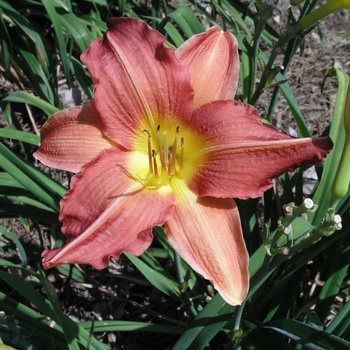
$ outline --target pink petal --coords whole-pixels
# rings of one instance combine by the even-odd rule
[[[196,35],[192,37],[176,50],[176,57],[184,62],[190,74],[191,82],[195,93],[193,110],[207,103],[218,100],[228,100],[233,99],[236,91],[239,75],[239,63],[238,46],[237,41],[231,33],[221,31],[216,27],[212,27],[204,33]]]
[[[181,180],[172,178],[171,185],[176,195],[177,205],[174,209],[172,217],[165,225],[168,240],[184,260],[195,270],[213,282],[214,286],[228,303],[234,305],[241,304],[247,295],[249,279],[248,270],[248,256],[242,234],[239,215],[235,202],[231,199],[221,199],[206,197],[199,198],[188,189]]]
[[[141,182],[136,181],[130,175],[127,168],[132,152],[126,152],[115,147],[102,153],[82,169],[82,174],[78,174],[73,178],[70,190],[61,202],[61,213],[59,218],[63,223],[62,232],[67,236],[67,242],[64,247],[43,253],[43,268],[48,268],[66,263],[76,263],[89,264],[99,269],[107,267],[110,255],[117,258],[124,250],[136,255],[143,253],[149,246],[152,240],[151,227],[161,225],[169,218],[175,202],[170,186],[164,186],[159,190],[152,190],[145,188]]]
[[[95,83],[95,97],[92,102],[101,117],[104,133],[111,139],[129,149],[132,148],[135,135],[141,135],[144,129],[151,131],[161,124],[160,119],[166,117],[169,123],[172,119],[181,120],[186,125],[192,110],[193,92],[187,70],[175,57],[173,50],[164,47],[165,38],[159,33],[149,27],[146,23],[128,18],[111,18],[108,22],[108,30],[105,38],[95,40],[81,57],[82,61],[87,65]]]
[[[39,159],[43,164],[53,167],[74,172],[78,172],[82,166],[90,161],[94,158],[104,149],[112,147],[114,143],[106,138],[102,133],[100,123],[97,114],[91,106],[87,105],[86,106],[63,110],[51,116],[41,129],[41,144],[38,150],[34,154],[35,158]]]
[[[273,185],[272,179],[287,171],[291,171],[296,168],[302,166],[308,167],[321,161],[332,150],[332,142],[328,137],[296,139],[277,131],[269,126],[262,124],[256,110],[251,106],[232,101],[221,101],[204,106],[195,111],[191,123],[202,137],[203,143],[208,146],[200,152],[206,159],[195,175],[187,180],[190,189],[200,196],[228,197],[245,198],[249,197],[256,198]]]

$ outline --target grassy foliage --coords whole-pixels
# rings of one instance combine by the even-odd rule
[[[117,334],[117,342],[121,348],[127,344],[135,348],[201,349],[210,344],[211,348],[269,349],[273,343],[280,349],[350,349],[349,255],[350,251],[350,190],[334,209],[342,216],[343,228],[332,234],[331,187],[339,162],[344,143],[343,110],[349,75],[336,68],[329,73],[337,77],[338,93],[332,122],[326,132],[335,141],[334,150],[322,166],[318,167],[319,180],[311,195],[318,208],[313,211],[303,207],[303,171],[297,171],[291,179],[287,174],[279,179],[284,192],[270,190],[260,199],[239,202],[245,236],[250,255],[251,286],[248,299],[242,306],[234,307],[227,305],[218,294],[212,297],[208,284],[182,261],[169,245],[161,227],[153,229],[156,240],[150,249],[139,258],[126,253],[122,258],[124,273],[109,274],[111,270],[96,271],[88,267],[62,266],[50,273],[40,270],[40,254],[50,243],[60,245],[58,214],[60,200],[66,191],[70,175],[63,173],[49,173],[33,161],[32,152],[39,143],[38,129],[50,114],[63,108],[60,90],[63,85],[69,89],[78,85],[88,98],[92,98],[92,81],[78,57],[95,38],[102,36],[106,29],[105,20],[111,16],[127,16],[144,20],[166,36],[169,46],[177,47],[194,34],[202,32],[211,24],[234,32],[238,40],[242,63],[240,73],[241,101],[257,104],[264,89],[272,89],[267,118],[271,122],[278,97],[284,98],[294,116],[300,136],[309,136],[310,132],[286,76],[288,68],[305,37],[318,23],[300,33],[296,29],[297,11],[303,18],[314,11],[320,0],[305,1],[290,10],[288,22],[293,24],[286,33],[280,33],[269,24],[273,9],[268,1],[256,1],[256,8],[245,1],[214,0],[207,2],[194,0],[173,2],[162,1],[52,0],[0,0],[0,71],[5,84],[0,88],[1,110],[5,127],[0,130],[0,256],[0,341],[17,349],[110,349],[116,341],[111,335]],[[292,201],[299,205],[292,216],[283,214],[283,207]],[[311,280],[317,275],[321,276],[322,286],[315,291]],[[108,313],[95,308],[103,301],[114,309]],[[281,234],[281,224],[293,228],[290,236]],[[283,56],[284,71],[276,62],[277,53]],[[26,234],[19,238],[15,224]],[[283,247],[288,247],[290,253],[283,255]],[[135,342],[128,331],[138,338]],[[102,320],[100,314],[109,316]],[[86,296],[79,299],[79,292]]]

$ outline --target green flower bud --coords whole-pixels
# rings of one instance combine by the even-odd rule
[[[341,9],[345,8],[350,9],[350,0],[329,0],[329,1],[311,13],[300,19],[300,20],[297,25],[298,30],[303,30],[308,28],[319,21],[320,20],[330,14]]]
[[[344,120],[345,136],[345,140],[343,149],[341,157],[337,171],[333,184],[331,192],[334,201],[338,200],[345,196],[348,190],[350,182],[350,84],[349,82],[347,93],[344,110]]]

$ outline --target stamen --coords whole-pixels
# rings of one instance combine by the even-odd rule
[[[162,171],[164,171],[166,170],[165,166],[163,150],[162,151],[160,136],[160,125],[158,125],[156,134],[157,136],[157,142],[159,154],[161,163]]]
[[[154,150],[152,150],[153,165],[155,177],[158,178],[159,176],[157,165],[156,158],[156,151]]]
[[[173,175],[174,169],[172,165],[173,163],[174,165],[173,159],[176,155],[173,153],[173,149],[171,146],[169,149],[169,158],[168,173],[168,177],[171,177]]]
[[[148,134],[148,153],[149,169],[151,174],[153,174],[153,166],[152,157],[151,140],[151,134],[146,130],[142,131],[145,132]]]
[[[184,138],[181,138],[181,151],[180,155],[179,168],[180,172],[183,168],[184,158]]]
[[[175,167],[176,157],[177,147],[179,132],[179,126],[177,126],[175,134],[175,137],[172,150],[173,155],[170,161],[171,161],[170,167],[172,168],[172,171],[175,171]]]
[[[177,171],[177,166],[179,171],[183,170],[184,163],[184,140],[183,136],[179,141],[179,126],[176,127],[175,136],[173,144],[170,148],[167,135],[167,131],[162,132],[163,136],[160,136],[160,125],[158,125],[156,131],[156,141],[157,145],[155,149],[152,149],[152,137],[151,133],[147,129],[143,130],[143,132],[147,133],[148,138],[147,143],[147,147],[149,168],[150,174],[157,178],[163,177],[166,173],[169,178],[174,175]],[[157,162],[161,163],[159,169]],[[179,159],[177,156],[177,151],[179,154]],[[179,160],[177,165],[177,158]],[[180,150],[177,149],[180,147]]]
[[[164,150],[164,159],[165,165],[167,165],[169,160],[168,159],[168,147],[167,132],[165,131],[163,132],[164,146],[163,144]]]

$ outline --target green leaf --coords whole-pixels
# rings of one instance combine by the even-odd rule
[[[205,348],[209,342],[225,325],[230,318],[232,318],[233,307],[225,302],[218,293],[214,297],[194,319],[190,324],[188,328],[177,341],[172,350],[181,350],[185,349],[190,350],[199,350]]]
[[[25,43],[21,43],[20,38],[18,38],[19,41],[17,49],[19,54],[21,58],[21,67],[24,72],[28,78],[30,82],[34,87],[39,96],[47,101],[51,104],[54,104],[55,100],[55,94],[52,88],[49,80],[39,60],[36,55],[25,47]]]
[[[27,256],[25,250],[23,246],[15,234],[14,234],[10,231],[4,227],[0,225],[0,237],[1,235],[1,234],[5,236],[14,242],[16,246],[22,262],[21,265],[24,266],[22,267],[27,266]]]
[[[162,292],[173,297],[178,298],[180,295],[178,284],[161,273],[152,269],[146,264],[138,258],[129,253],[125,252],[124,253],[127,257],[137,268],[146,278],[149,282]]]
[[[69,62],[70,59],[68,54],[65,40],[64,35],[66,32],[62,26],[61,23],[60,15],[57,13],[54,5],[58,2],[55,0],[51,1],[49,0],[41,0],[53,25],[53,28],[55,32],[55,38],[56,38],[60,56],[62,63],[63,70],[69,86],[70,86]]]
[[[4,272],[0,270],[0,278],[8,284],[24,297],[31,303],[41,310],[45,315],[49,317],[61,326],[62,331],[68,338],[68,345],[70,345],[70,349],[81,349],[78,347],[74,347],[78,340],[82,345],[87,344],[90,337],[88,332],[78,324],[71,320],[68,316],[64,315],[52,290],[43,274],[40,275],[42,283],[48,295],[49,299],[46,299],[31,287],[27,282],[16,276]],[[101,343],[96,339],[92,338],[89,350],[105,350],[110,348],[108,346]],[[1,301],[1,292],[0,294],[0,303]],[[29,311],[28,314],[32,314]]]
[[[83,273],[80,272],[74,265],[64,264],[63,265],[57,266],[57,270],[63,275],[73,279],[75,281],[82,283],[86,283],[86,279]]]
[[[348,236],[344,236],[339,240],[338,244],[330,250],[328,256],[325,256],[323,265],[320,268],[320,273],[325,281],[319,294],[315,309],[320,318],[325,321],[334,305],[336,297],[341,290],[342,286],[346,283],[349,268],[350,264],[349,260],[350,248],[350,240]]]
[[[33,307],[28,307],[6,295],[0,291],[0,309],[7,315],[15,315],[19,327],[24,334],[30,334],[31,343],[39,349],[47,346],[54,347],[58,349],[65,349],[66,347],[65,340],[60,327],[55,324],[50,324],[53,323],[41,314],[33,310]],[[22,286],[25,290],[28,286]]]
[[[42,110],[45,114],[49,116],[59,111],[60,110],[51,104],[31,94],[24,91],[15,91],[3,99],[4,102],[8,102],[23,103],[31,105],[36,107]]]
[[[350,343],[342,339],[323,331],[321,331],[314,327],[295,320],[285,319],[273,321],[263,328],[267,329],[271,329],[276,331],[292,339],[298,343],[303,345],[306,349],[319,350],[323,350],[327,349],[331,350],[335,349],[340,350],[348,350],[350,347]]]
[[[46,48],[41,36],[36,29],[30,22],[27,18],[17,11],[7,2],[0,0],[0,7],[9,17],[14,24],[18,28],[36,45],[38,49],[44,57],[45,65],[48,65],[49,60],[48,59]]]
[[[275,78],[276,83],[277,82],[285,82],[280,85],[279,86],[282,92],[295,119],[299,129],[299,131],[302,137],[309,137],[311,136],[300,109],[296,99],[288,82],[286,82],[286,78],[280,72]]]
[[[337,313],[332,321],[326,329],[326,332],[331,333],[340,337],[343,337],[344,335],[348,337],[350,332],[350,298],[341,308]]]
[[[176,48],[180,46],[184,43],[184,40],[182,36],[179,32],[177,28],[171,23],[169,21],[170,17],[166,16],[163,20],[156,18],[151,17],[155,22],[159,23],[158,27],[156,28],[161,32],[163,32],[168,35],[171,40],[174,44]],[[168,45],[170,46],[169,42]]]
[[[53,209],[59,211],[59,205],[58,203],[61,197],[65,194],[66,190],[61,186],[48,177],[39,170],[35,168],[32,164],[21,159],[9,150],[0,142],[0,161],[1,167],[23,186],[35,196],[41,200]]]
[[[4,21],[4,16],[2,8],[0,6],[0,47],[2,52],[1,52],[5,70],[8,71],[10,70],[10,64],[12,53],[12,52],[11,45],[10,47],[5,39],[9,39],[9,35]]]
[[[4,196],[0,195],[0,218],[6,219],[11,218],[26,218],[35,219],[41,221],[50,222],[58,224],[58,217],[57,212],[50,208],[46,209],[44,206],[40,206],[40,202],[34,201],[34,205],[23,204],[23,202],[19,202],[16,197]]]
[[[39,136],[34,134],[16,130],[10,129],[0,129],[0,137],[2,137],[16,140],[32,144],[36,146],[40,145],[40,138]]]
[[[77,336],[77,327],[72,325],[72,322],[67,322],[66,316],[63,312],[59,304],[56,293],[55,294],[54,288],[46,279],[45,275],[41,269],[39,269],[40,279],[45,290],[49,300],[52,308],[55,315],[53,318],[62,328],[65,337],[67,341],[67,344],[70,350],[80,350],[80,349],[76,340]]]
[[[182,31],[183,31],[187,38],[189,38],[194,35],[203,32],[205,29],[201,23],[200,23],[195,15],[191,10],[189,7],[181,6],[169,15],[169,17],[173,19],[178,25]]]
[[[130,331],[153,332],[157,333],[178,334],[182,334],[184,330],[182,327],[157,324],[146,322],[122,321],[115,321],[107,320],[105,321],[94,321],[93,328],[94,326],[94,332],[115,332]],[[92,326],[92,322],[83,322],[79,325],[88,331]]]

